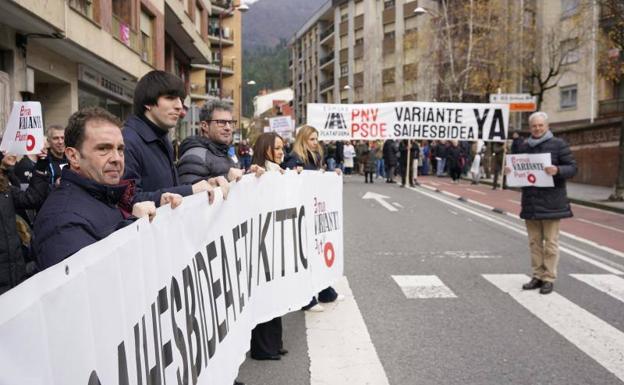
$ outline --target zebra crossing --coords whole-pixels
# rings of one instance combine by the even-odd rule
[[[556,291],[548,295],[542,295],[535,291],[525,291],[520,287],[531,278],[523,274],[484,274],[480,276],[495,288],[507,294],[518,304],[602,366],[624,382],[624,332],[606,322]],[[391,276],[408,299],[420,299],[461,298],[461,292],[448,297],[440,296],[441,292],[454,292],[436,276]],[[571,277],[602,293],[614,298],[624,304],[624,278],[613,274],[570,274]],[[624,306],[621,311],[624,315]]]

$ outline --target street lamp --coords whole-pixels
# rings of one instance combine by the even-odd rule
[[[241,133],[241,140],[244,139],[244,135],[245,129],[243,122],[243,109],[244,91],[244,85],[242,81],[241,80],[240,87],[240,93],[239,114],[239,118]],[[251,86],[256,85],[256,84],[255,80],[250,80],[245,84]]]
[[[351,86],[347,84],[347,85],[344,86],[343,89],[348,91],[349,90],[351,89]]]
[[[220,57],[219,64],[219,99],[222,99],[223,95],[223,37],[223,18],[232,14],[236,10],[243,13],[249,10],[249,8],[245,3],[238,5],[240,6],[235,6],[233,2],[231,2],[228,8],[223,12],[219,14],[219,53]]]

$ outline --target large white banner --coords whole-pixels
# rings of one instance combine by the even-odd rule
[[[554,187],[554,182],[553,177],[545,172],[545,168],[551,165],[551,153],[543,153],[541,154],[520,154],[506,155],[505,163],[507,167],[511,168],[511,172],[507,176],[507,184],[511,187],[524,187],[528,186],[545,187]]]
[[[503,104],[443,103],[418,102],[398,102],[394,103],[362,104],[307,104],[307,123],[319,130],[319,140],[372,140],[405,139],[488,141],[504,141],[507,137],[509,117],[509,105]]]
[[[61,263],[33,277],[0,297],[0,384],[93,385],[126,384],[214,384],[231,385],[249,347],[251,330],[255,325],[306,305],[314,294],[337,280],[343,274],[342,209],[342,180],[337,174],[312,172],[278,174],[271,172],[258,178],[249,175],[234,185],[226,202],[219,198],[210,206],[204,193],[188,197],[178,209],[160,208],[152,224],[141,220],[84,249]]]
[[[0,144],[0,151],[5,151],[14,155],[39,154],[45,146],[45,141],[43,121],[41,109],[41,104],[38,102],[14,102],[9,119]]]

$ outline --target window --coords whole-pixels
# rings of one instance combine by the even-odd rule
[[[195,19],[195,27],[198,33],[203,36],[204,34],[203,8],[200,2],[196,2]]]
[[[578,39],[568,39],[561,42],[560,46],[562,57],[562,64],[569,64],[574,63],[579,61],[580,57],[578,46]]]
[[[88,18],[96,22],[99,22],[99,14],[98,10],[99,6],[99,0],[69,0],[70,7],[83,15]]]
[[[569,17],[577,13],[579,9],[580,1],[581,0],[561,0],[561,5],[562,13],[561,17],[564,18]]]
[[[385,0],[384,3],[384,9],[386,9],[390,8],[395,7],[395,0]]]
[[[348,64],[344,63],[346,64],[341,64],[340,70],[341,76],[344,76],[348,75],[349,70],[348,69]]]
[[[391,32],[386,32],[384,35],[384,40],[391,39],[395,39],[395,31],[389,31]]]
[[[154,52],[154,17],[142,10],[141,11],[140,20],[141,42],[141,55],[143,60],[153,65],[155,63]]]
[[[355,40],[355,45],[363,45],[364,43],[364,38],[359,38]]]
[[[570,85],[572,86],[560,87],[560,109],[567,109],[576,108],[577,104],[577,85]]]

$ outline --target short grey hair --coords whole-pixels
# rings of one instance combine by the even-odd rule
[[[541,117],[544,121],[544,122],[548,123],[548,117],[547,113],[540,111],[538,111],[531,114],[528,119],[529,125],[533,119],[539,117]]]
[[[222,100],[213,100],[215,101],[210,101],[204,104],[201,109],[199,113],[199,121],[208,121],[212,119],[212,115],[214,110],[222,110],[226,111],[231,112],[233,111],[233,107],[232,103]]]

